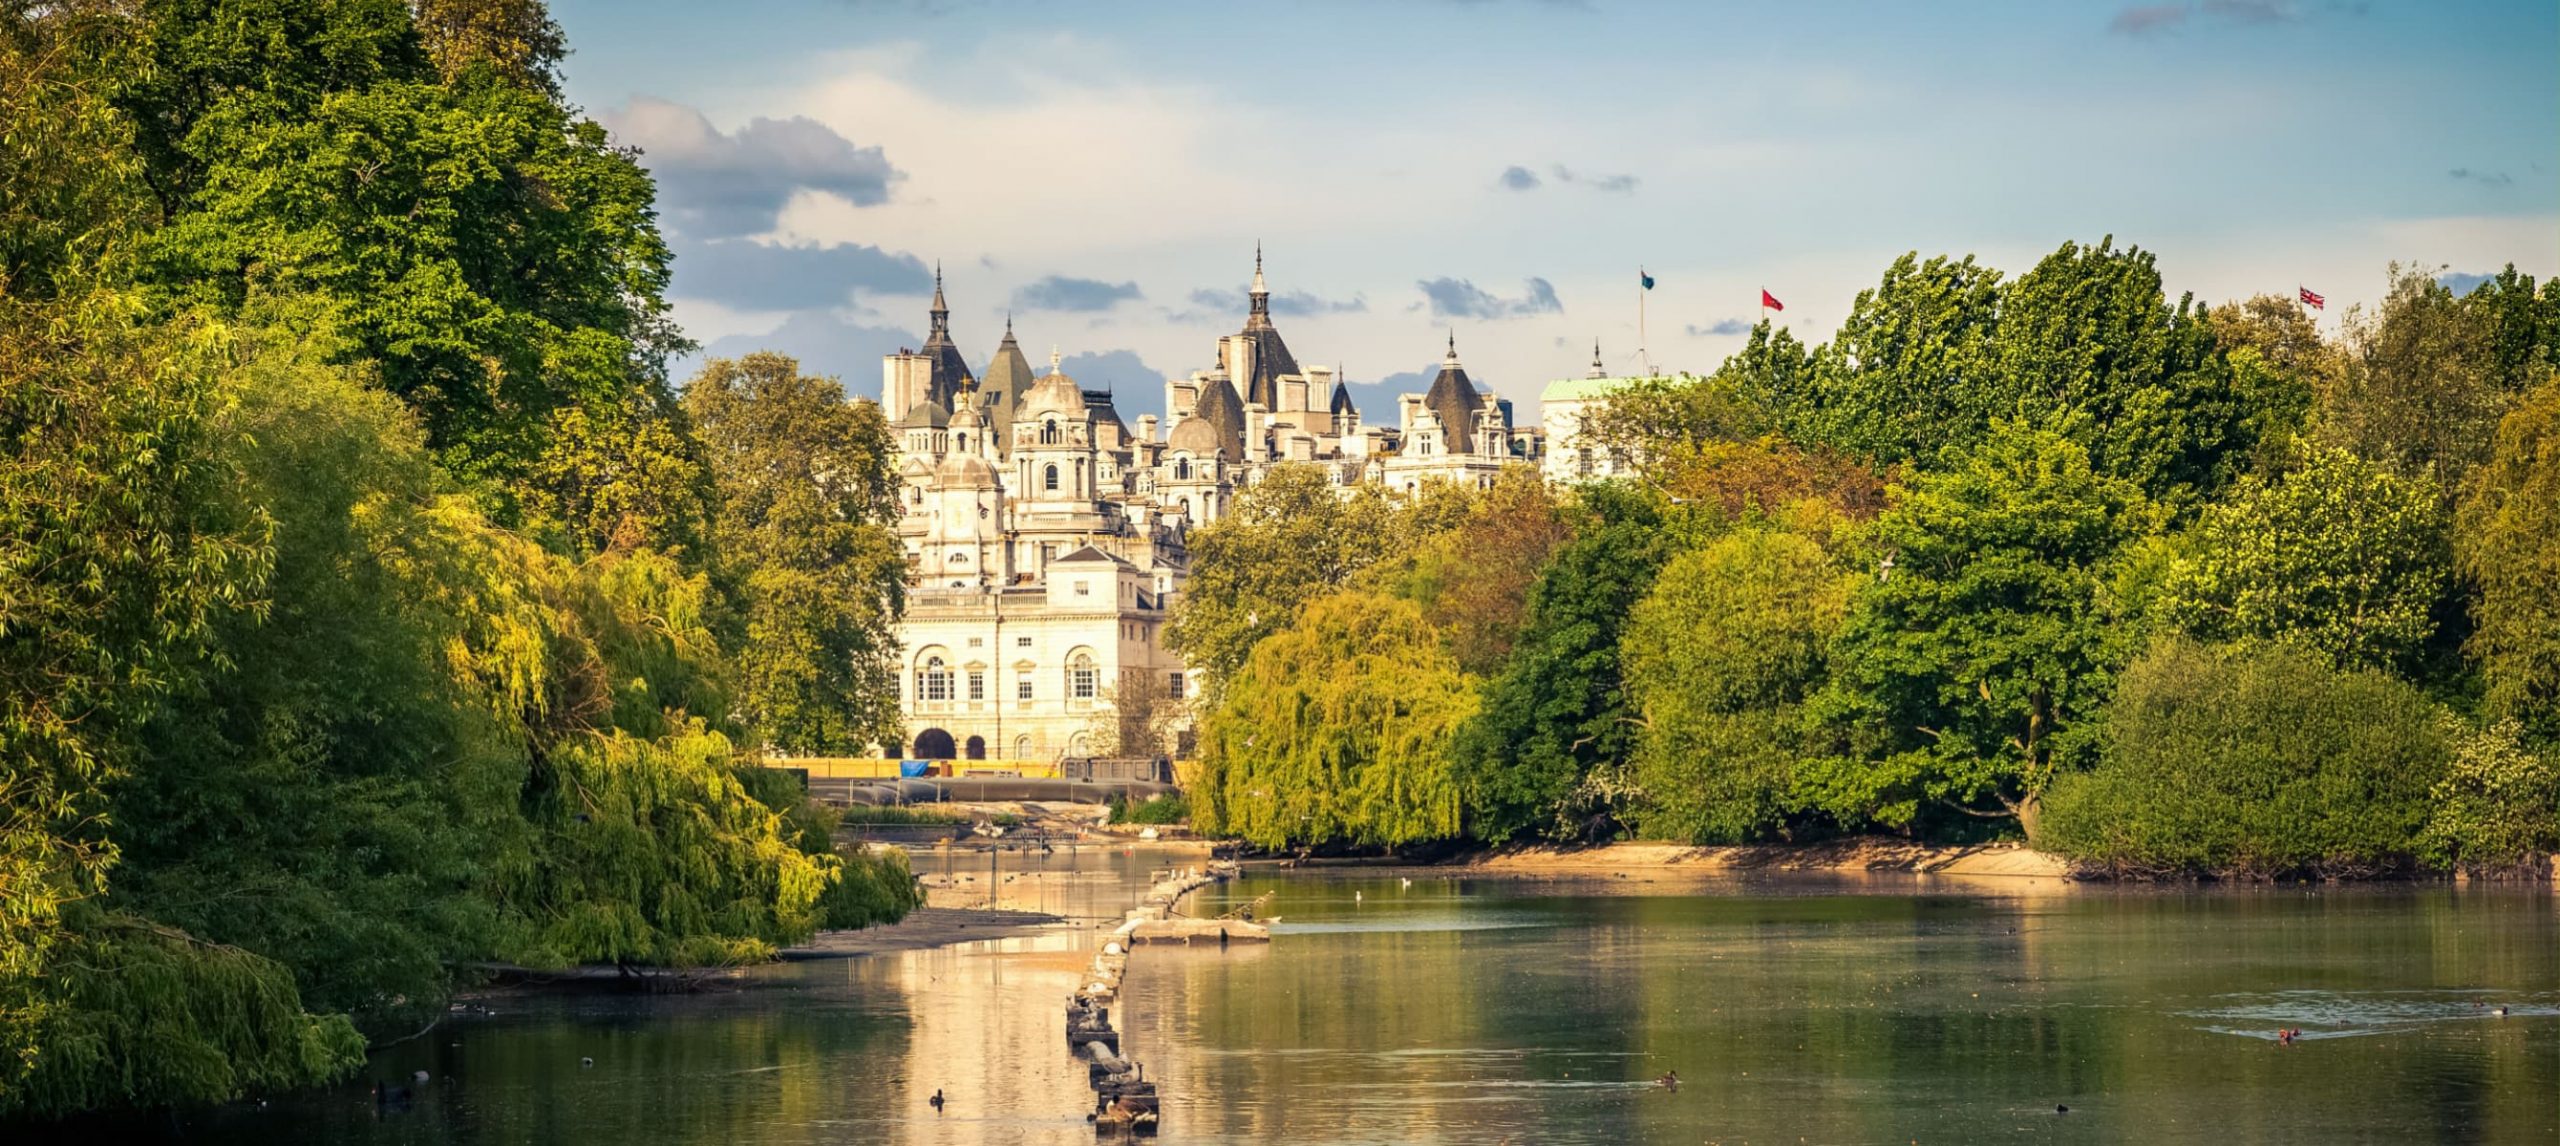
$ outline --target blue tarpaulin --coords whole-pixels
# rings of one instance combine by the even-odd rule
[[[899,765],[901,778],[918,778],[928,776],[932,764],[930,760],[902,760]]]

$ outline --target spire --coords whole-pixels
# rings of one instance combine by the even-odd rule
[[[1607,377],[1607,373],[1602,359],[1599,340],[1595,339],[1594,348],[1594,356],[1586,378],[1599,379]]]
[[[1049,360],[1050,364],[1050,373],[1054,375],[1059,371],[1061,360],[1061,355],[1057,346],[1053,344]]]
[[[1269,325],[1269,294],[1263,272],[1263,259],[1261,247],[1257,241],[1256,252],[1256,267],[1250,290],[1250,311],[1247,329]]]
[[[1009,307],[1006,313],[1005,330],[1005,339],[1010,340],[1013,338],[1013,322],[1011,313]]]
[[[944,295],[942,270],[937,260],[935,272],[935,287],[930,309],[933,331],[947,335],[949,310]]]
[[[1457,364],[1458,360],[1454,345],[1454,327],[1448,333],[1448,346],[1447,353],[1444,359],[1444,364],[1451,365]]]

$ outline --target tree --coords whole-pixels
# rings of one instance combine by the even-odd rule
[[[559,93],[558,65],[568,52],[565,36],[539,0],[412,0],[411,6],[421,45],[447,83],[476,66],[486,66],[502,79],[551,95]]]
[[[2445,713],[2440,719],[2452,749],[2446,770],[2428,794],[2432,811],[2421,836],[2421,856],[2440,869],[2515,869],[2560,848],[2560,765],[2546,752],[2535,752],[2524,745],[2522,726],[2510,719],[2476,729]]]
[[[1896,487],[1869,540],[1877,578],[1863,587],[1831,652],[1832,677],[1811,708],[1831,731],[1838,754],[1810,771],[1808,801],[1845,824],[1911,825],[1926,809],[1995,817],[2015,815],[2033,837],[2039,795],[2055,774],[2079,761],[2088,734],[2084,726],[2109,692],[2104,620],[2097,597],[2106,566],[2121,545],[2155,527],[2156,513],[2129,482],[2094,471],[2084,448],[2055,432],[2006,422],[1974,449],[1947,451],[1937,468]]]
[[[1438,529],[1418,520],[1406,532],[1406,553],[1389,557],[1370,574],[1386,590],[1422,605],[1426,621],[1444,637],[1463,671],[1479,675],[1495,671],[1509,654],[1524,622],[1529,594],[1554,550],[1570,538],[1571,531],[1552,490],[1533,467],[1506,467],[1487,490],[1452,488],[1454,520]],[[1426,506],[1406,511],[1419,518]]]
[[[1972,261],[1934,257],[1923,264],[1914,251],[1895,260],[1877,287],[1861,291],[1833,341],[1815,351],[1808,379],[1809,398],[1791,421],[1794,437],[1882,465],[1906,461],[1930,465],[1945,446],[1971,441],[1989,428],[1991,418],[2015,415],[2015,395],[2006,391],[1991,350],[2001,299],[2000,273]]]
[[[1528,596],[1526,625],[1499,673],[1484,683],[1482,708],[1459,731],[1452,749],[1465,794],[1468,835],[1487,841],[1533,833],[1577,839],[1609,828],[1634,786],[1627,769],[1638,731],[1620,668],[1620,637],[1628,612],[1642,599],[1674,545],[1658,503],[1626,483],[1604,482],[1582,485],[1570,513],[1574,539],[1557,549]]]
[[[2449,745],[2432,706],[2413,686],[2375,670],[2337,668],[2315,653],[2274,643],[2218,647],[2170,636],[2125,669],[2106,718],[2103,760],[2093,772],[2062,778],[2053,790],[2043,844],[2077,860],[2132,874],[2368,875],[2408,868],[2431,812],[2430,790],[2444,774]]]
[[[1343,494],[1326,472],[1314,466],[1286,465],[1274,468],[1236,499],[1223,518],[1196,532],[1190,540],[1191,568],[1168,632],[1168,644],[1205,675],[1205,696],[1214,702],[1260,640],[1290,624],[1303,603],[1352,584],[1354,578],[1396,548],[1401,532],[1398,509],[1380,488],[1364,485]]]
[[[544,450],[552,417],[564,409],[617,410],[635,396],[664,397],[664,355],[682,345],[667,320],[668,251],[656,228],[650,177],[594,123],[577,117],[549,91],[468,67],[447,84],[425,54],[400,0],[350,0],[308,5],[265,0],[165,0],[146,7],[142,45],[150,60],[118,98],[140,125],[145,166],[170,218],[150,243],[150,278],[173,298],[239,311],[267,292],[322,299],[349,343],[343,361],[372,363],[379,384],[411,404],[448,469],[505,497]]]
[[[1840,625],[1857,581],[1811,538],[1764,527],[1745,527],[1671,559],[1629,619],[1624,637],[1625,680],[1644,723],[1634,761],[1642,798],[1640,820],[1647,833],[1705,843],[1735,843],[1781,829],[1806,745],[1801,725],[1801,703],[1822,682],[1827,645]]]
[[[758,353],[709,362],[688,386],[684,404],[700,435],[718,493],[714,525],[721,581],[736,607],[730,642],[737,651],[738,702],[744,722],[768,743],[794,753],[845,752],[900,741],[894,620],[903,606],[904,550],[892,531],[897,513],[893,442],[877,404],[846,399],[834,379],[806,377],[786,355]]]
[[[1203,778],[1194,790],[1195,820],[1206,831],[1228,834],[1265,848],[1335,843],[1388,846],[1458,837],[1461,830],[1461,794],[1450,756],[1449,737],[1476,710],[1475,692],[1413,603],[1356,590],[1318,598],[1305,607],[1292,625],[1257,644],[1204,723]]]
[[[2470,603],[2474,629],[2467,648],[2482,670],[2489,712],[2519,721],[2544,738],[2560,738],[2560,372],[2554,372],[2520,398],[2498,428],[2490,462],[2475,473],[2462,504],[2454,537],[2460,574],[2477,589]]]
[[[2485,330],[2495,383],[2502,392],[2514,396],[2532,387],[2560,364],[2560,292],[2548,281],[2537,294],[2534,276],[2519,273],[2511,262],[2502,271],[2476,286],[2460,301]]]
[[[2447,496],[2459,490],[2473,468],[2487,460],[2507,398],[2501,387],[2491,327],[2476,310],[2467,308],[2429,271],[2394,263],[2391,269],[2391,287],[2375,315],[2352,310],[2347,318],[2345,366],[2330,389],[2320,396],[2316,438],[2407,474],[2431,473]]]
[[[2436,627],[2436,613],[2448,586],[2451,558],[2443,501],[2429,477],[2406,478],[2341,450],[2315,450],[2295,472],[2272,479],[2251,477],[2225,502],[2208,507],[2175,546],[2177,554],[2154,606],[2166,620],[2208,641],[2260,638],[2296,642],[2344,666],[2414,669]]]

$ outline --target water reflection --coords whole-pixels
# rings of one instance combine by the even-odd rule
[[[1203,915],[1276,891],[1277,939],[1270,945],[1150,949],[1135,963],[1115,1021],[1163,1090],[1167,1142],[2031,1142],[2324,1141],[2537,1142],[2560,1140],[2560,944],[2549,890],[2105,891],[2018,880],[1959,885],[1924,878],[1499,882],[1429,875],[1256,875],[1185,905]],[[521,996],[380,1055],[373,1077],[432,1072],[412,1109],[379,1119],[361,1084],[265,1110],[235,1110],[194,1129],[213,1142],[667,1143],[1090,1143],[1088,1092],[1060,1037],[1060,1007],[1097,937],[1167,856],[1093,851],[1004,858],[989,882],[983,854],[918,858],[956,894],[1075,917],[1075,923],[1024,939],[760,970],[749,989],[697,996]],[[1685,1084],[1673,1092],[1650,1081],[1675,1068]],[[2306,1032],[2290,1047],[2271,1041],[2282,1025]],[[952,1101],[939,1115],[924,1101],[939,1087]]]

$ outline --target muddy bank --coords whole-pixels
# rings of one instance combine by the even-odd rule
[[[1697,846],[1666,843],[1624,842],[1585,847],[1513,847],[1460,855],[1435,866],[1474,875],[1577,876],[1632,870],[1705,874],[1731,874],[1773,872],[1885,872],[1980,877],[2070,878],[2074,865],[2061,857],[2016,844],[1937,846],[1880,838],[1860,838],[1805,845]]]
[[[784,961],[843,958],[945,946],[957,943],[1006,938],[1038,932],[1065,922],[1061,916],[1032,911],[921,907],[895,923],[856,930],[822,931],[806,945],[785,949],[777,954]]]

